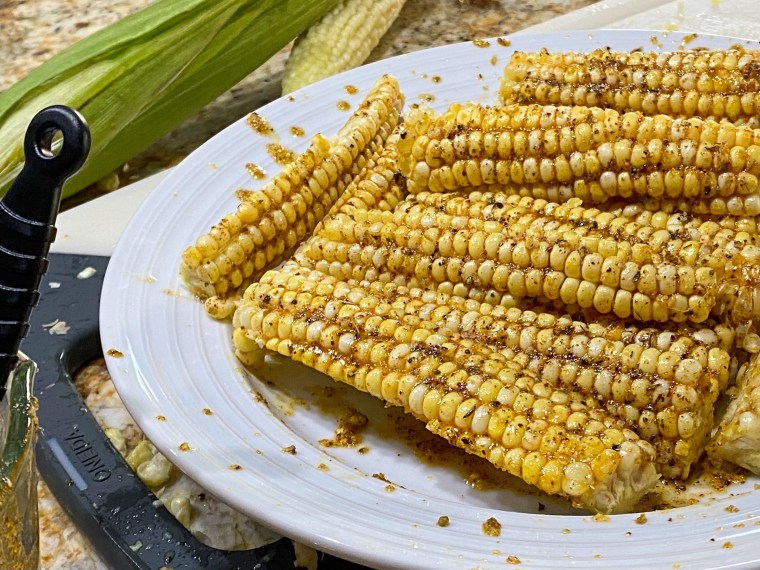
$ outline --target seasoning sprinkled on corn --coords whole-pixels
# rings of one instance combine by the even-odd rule
[[[591,399],[586,401],[580,396],[551,385],[517,361],[453,332],[445,336],[436,333],[437,323],[397,311],[392,302],[379,302],[366,287],[354,286],[290,262],[281,270],[271,271],[247,290],[233,320],[235,348],[244,363],[261,348],[273,350],[382,399],[386,404],[400,406],[425,423],[428,429],[467,451],[480,456],[548,493],[568,497],[578,506],[606,513],[627,508],[657,481],[653,447]]]
[[[451,443],[551,494],[568,498],[575,506],[602,513],[627,511],[663,477],[686,480],[706,448],[714,460],[726,460],[760,473],[760,230],[760,129],[753,128],[758,103],[757,53],[738,50],[657,55],[600,50],[592,54],[515,54],[506,71],[501,93],[507,105],[454,104],[441,114],[416,104],[399,120],[403,96],[394,80],[385,77],[332,143],[318,136],[310,148],[260,192],[241,193],[241,210],[225,219],[185,252],[182,275],[215,316],[233,315],[235,353],[244,365],[260,363],[266,350],[276,352],[401,408]],[[708,442],[721,396],[735,394],[713,441]]]
[[[675,117],[698,117],[742,123],[757,127],[760,108],[760,51],[733,48],[729,50],[664,52],[620,52],[609,49],[598,49],[588,53],[564,52],[555,54],[545,50],[537,52],[515,52],[506,66],[500,88],[500,98],[504,102],[600,106],[622,111],[640,111],[649,115],[666,114]]]
[[[407,155],[401,162],[410,192],[430,191],[443,192],[495,186],[514,193],[561,202],[577,196],[587,204],[600,204],[616,197],[632,201],[644,198],[702,201],[707,212],[760,215],[760,193],[757,188],[760,171],[760,130],[695,118],[677,119],[664,115],[648,116],[633,111],[624,113],[599,107],[524,105],[493,107],[454,104],[444,114],[418,112],[410,115],[407,128],[411,135],[404,140],[401,151]]]
[[[583,207],[577,198],[561,204],[501,193],[477,193],[469,196],[425,193],[410,196],[392,212],[370,210],[357,218],[337,213],[303,249],[304,256],[332,275],[340,278],[392,280],[402,279],[410,286],[447,283],[451,293],[467,297],[471,288],[486,292],[491,302],[500,303],[507,294],[511,302],[525,298],[560,302],[640,321],[703,322],[711,316],[723,316],[736,324],[760,316],[757,262],[760,258],[757,236],[731,231],[711,222],[664,215],[640,216],[640,222],[614,213]],[[652,218],[664,228],[652,225]]]
[[[180,267],[180,274],[193,293],[206,300],[206,308],[213,317],[226,318],[234,311],[234,301],[246,286],[253,282],[268,268],[287,258],[301,241],[309,235],[338,199],[346,187],[372,157],[380,152],[397,123],[403,100],[397,81],[392,76],[384,76],[378,81],[362,104],[331,142],[320,135],[315,136],[309,148],[279,174],[257,191],[238,191],[240,204],[235,212],[226,216],[206,234],[185,250]]]

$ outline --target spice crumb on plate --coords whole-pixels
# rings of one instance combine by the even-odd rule
[[[253,131],[259,134],[264,135],[268,135],[273,133],[273,129],[270,123],[262,116],[255,112],[251,112],[247,117],[246,121]]]
[[[319,440],[320,445],[327,447],[354,447],[362,443],[361,431],[365,428],[369,420],[365,415],[351,407],[346,407],[342,412],[338,418],[338,426],[332,439],[326,438]]]
[[[266,176],[266,171],[258,165],[253,163],[246,163],[245,167],[247,171],[254,179],[259,180],[263,180]]]
[[[482,529],[484,534],[488,536],[497,537],[501,535],[501,523],[494,517],[489,517],[482,525]]]
[[[295,161],[296,155],[294,151],[276,143],[266,145],[267,153],[277,164],[282,165],[290,164]]]

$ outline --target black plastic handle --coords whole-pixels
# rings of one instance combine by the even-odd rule
[[[54,224],[59,208],[63,183],[83,165],[90,150],[90,132],[85,120],[78,112],[66,106],[57,105],[43,109],[32,119],[25,134],[24,145],[25,162],[20,174],[0,203],[0,322],[4,323],[4,334],[0,335],[0,400],[4,396],[6,380],[17,360],[16,353],[28,326],[29,315],[38,298],[38,289],[41,277],[47,269],[47,255],[55,234]]]
[[[25,162],[21,172],[3,200],[4,206],[22,220],[33,225],[53,225],[60,205],[61,189],[65,181],[80,169],[88,156],[91,142],[89,129],[83,117],[74,109],[61,105],[54,105],[41,110],[32,120],[27,129],[24,141]],[[60,144],[55,144],[57,134],[61,136]]]

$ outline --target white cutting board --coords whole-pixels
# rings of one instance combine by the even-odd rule
[[[608,28],[619,29],[650,29],[658,32],[673,31],[718,34],[760,40],[760,0],[603,0],[590,6],[520,31],[520,34],[542,32]],[[139,205],[168,173],[164,172],[145,179],[62,213],[57,220],[58,236],[51,249],[55,252],[101,255],[111,255],[116,242]]]

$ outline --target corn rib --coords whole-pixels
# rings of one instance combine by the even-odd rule
[[[206,300],[205,305],[210,314],[218,318],[227,318],[234,309],[234,301],[244,289],[270,267],[285,259],[304,238],[309,235],[337,200],[346,187],[372,157],[380,152],[397,123],[403,100],[397,81],[392,76],[384,76],[374,86],[358,109],[336,136],[332,144],[320,135],[315,136],[310,148],[258,191],[238,191],[240,204],[235,212],[227,216],[183,252],[180,268],[180,276],[193,293]]]
[[[269,272],[247,290],[233,318],[235,351],[244,363],[256,359],[260,347],[275,351],[378,397],[388,404],[400,406],[425,423],[428,429],[467,451],[480,456],[546,492],[570,498],[576,505],[596,511],[610,512],[628,509],[657,481],[653,448],[594,402],[544,383],[538,376],[481,343],[451,333],[448,338],[437,334],[436,323],[396,313],[389,302],[368,306],[374,296],[365,288],[351,285],[289,262],[283,269]]]
[[[733,48],[726,50],[650,53],[639,51],[619,52],[608,49],[598,49],[588,53],[551,53],[545,50],[537,52],[515,52],[505,68],[500,88],[500,97],[503,103],[530,103],[608,107],[621,112],[640,111],[648,115],[665,114],[675,117],[699,117],[758,126],[758,111],[760,107],[760,51]]]
[[[451,292],[466,297],[470,288],[494,292],[491,302],[502,303],[501,295],[508,294],[512,300],[527,298],[560,302],[640,321],[703,322],[712,315],[736,324],[760,317],[760,276],[756,267],[760,254],[757,236],[722,228],[717,223],[691,220],[683,216],[641,215],[642,222],[655,217],[667,230],[608,212],[583,208],[577,199],[561,205],[514,195],[477,193],[469,196],[423,193],[409,196],[393,212],[367,211],[359,221],[346,214],[337,214],[304,247],[302,253],[317,268],[341,279],[391,280],[411,286],[449,283]]]
[[[589,204],[599,204],[615,198],[633,201],[648,198],[703,202],[702,209],[719,214],[754,216],[760,214],[760,193],[757,188],[760,171],[760,130],[700,119],[676,119],[663,115],[651,117],[633,111],[625,113],[594,107],[523,105],[490,108],[473,104],[455,105],[443,114],[415,112],[406,121],[409,134],[401,146],[402,159],[400,163],[411,193],[426,191],[443,192],[464,189],[495,188],[558,202],[577,197]]]
[[[286,64],[282,85],[282,93],[286,94],[319,80],[362,64],[395,20],[406,0],[342,0],[318,22],[310,27],[296,42]]]
[[[450,342],[472,341],[469,350],[475,354],[497,353],[553,386],[578,396],[590,396],[594,402],[625,422],[628,427],[653,444],[657,452],[656,464],[663,476],[686,478],[692,465],[702,453],[712,425],[714,403],[729,383],[735,331],[725,325],[709,323],[703,328],[671,324],[661,327],[638,327],[613,318],[598,317],[588,324],[558,313],[494,306],[433,291],[377,281],[371,283],[349,280],[348,285],[362,288],[365,297],[360,300],[364,310],[374,310],[379,306],[391,308],[394,318],[414,323],[418,319],[435,325],[435,334]],[[308,275],[313,280],[323,279],[321,272],[315,271]],[[366,321],[363,329],[371,335],[377,332]]]
[[[370,158],[360,173],[352,180],[324,218],[314,229],[314,234],[320,233],[325,223],[333,219],[340,214],[355,216],[363,216],[358,212],[365,212],[371,209],[376,209],[382,211],[393,211],[406,195],[405,180],[397,168],[398,154],[397,146],[401,136],[400,132],[401,128],[397,128],[387,139],[381,150],[374,156]]]
[[[624,421],[628,427],[655,446],[657,469],[667,478],[687,478],[693,464],[703,452],[713,421],[714,404],[729,382],[734,333],[729,326],[710,324],[711,329],[672,325],[662,328],[628,326],[616,319],[601,318],[589,324],[552,313],[492,306],[415,288],[407,292],[394,284],[372,284],[368,289],[373,294],[385,287],[385,300],[412,319],[416,315],[426,321],[440,324],[434,332],[454,343],[457,338],[471,340],[491,351],[495,351],[552,386],[574,394],[590,396],[608,412]]]

